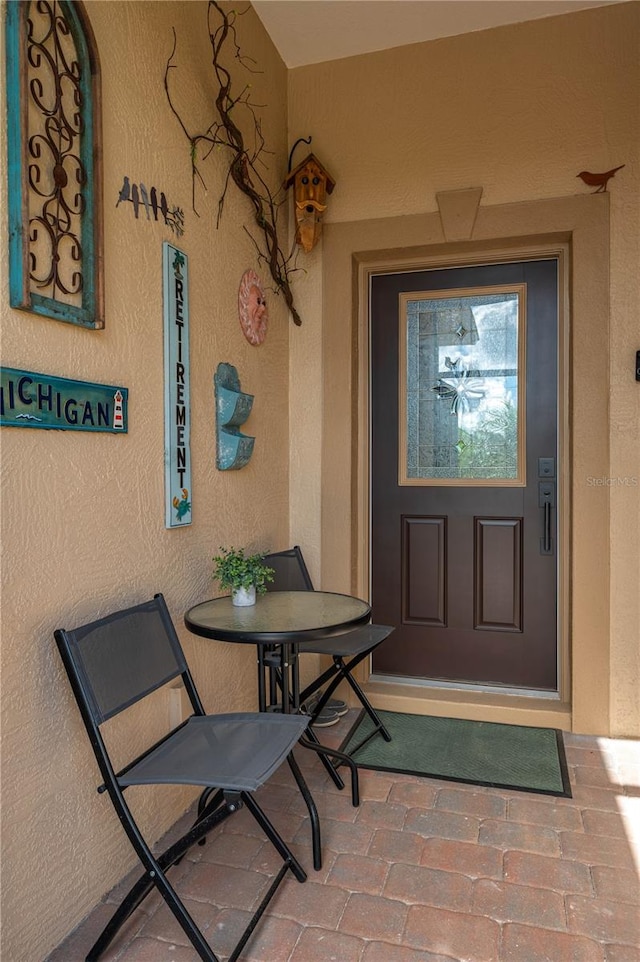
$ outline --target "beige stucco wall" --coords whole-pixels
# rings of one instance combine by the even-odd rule
[[[75,625],[164,591],[208,710],[248,709],[255,706],[255,663],[251,650],[193,638],[181,627],[185,608],[213,594],[210,558],[223,543],[280,549],[288,544],[288,344],[290,323],[281,298],[269,296],[270,323],[265,343],[255,348],[245,340],[238,323],[237,292],[242,273],[251,266],[270,282],[243,227],[251,223],[249,202],[230,187],[220,230],[214,224],[224,176],[224,155],[216,152],[200,166],[208,192],[197,186],[198,218],[192,210],[189,148],[166,102],[162,78],[177,29],[176,69],[172,75],[182,116],[191,131],[202,130],[213,120],[211,59],[204,2],[89,2],[86,6],[96,38],[102,68],[106,325],[104,331],[90,331],[8,308],[4,76],[0,102],[2,192],[0,201],[2,362],[8,366],[130,388],[129,429],[127,436],[2,428],[2,960],[38,962],[135,862],[105,796],[96,795],[97,770],[53,642],[54,627]],[[164,239],[175,243],[188,255],[190,274],[192,526],[170,531],[164,527],[164,458],[163,329],[161,253]],[[252,10],[239,21],[242,50],[260,64],[261,73],[240,74],[239,83],[251,82],[266,138],[268,178],[275,188],[287,171],[286,70]],[[216,471],[213,374],[221,360],[237,365],[243,388],[256,396],[246,431],[256,437],[254,456],[245,470]],[[186,234],[177,240],[162,223],[134,218],[132,205],[115,206],[124,175],[164,191],[169,203],[185,209]],[[152,833],[159,834],[184,810],[192,794],[170,788],[166,807],[144,815]],[[157,714],[169,718],[168,698],[160,695]]]
[[[209,193],[198,191],[199,219],[192,212],[188,149],[163,98],[163,73],[177,27],[180,100],[193,131],[210,122],[210,56],[204,24],[206,2],[88,2],[101,59],[104,114],[106,329],[95,333],[8,309],[6,268],[6,180],[3,172],[0,202],[2,362],[11,366],[130,387],[130,425],[127,437],[2,429],[2,830],[3,866],[2,957],[17,962],[41,960],[134,861],[105,800],[95,795],[95,768],[59,665],[51,631],[164,590],[208,708],[244,708],[256,703],[252,652],[190,638],[181,628],[181,612],[210,593],[210,557],[220,543],[282,547],[290,541],[303,544],[316,583],[343,590],[355,582],[350,531],[356,507],[352,501],[351,415],[353,366],[350,295],[334,318],[325,316],[331,229],[319,248],[303,260],[295,282],[303,328],[292,329],[280,300],[270,297],[270,330],[264,346],[250,348],[237,327],[236,294],[242,271],[257,266],[254,247],[242,229],[249,216],[245,202],[229,192],[222,227],[215,231],[215,213],[224,171],[215,153],[202,167]],[[315,151],[337,180],[326,219],[332,229],[343,225],[356,236],[352,249],[364,250],[372,219],[435,214],[435,191],[483,185],[483,206],[541,200],[585,192],[574,173],[626,163],[611,188],[611,274],[608,382],[593,384],[599,402],[610,410],[607,476],[640,477],[639,392],[631,371],[638,342],[639,185],[639,4],[635,2],[564,17],[286,72],[252,12],[239,23],[242,47],[263,69],[251,77],[270,150],[271,177],[284,171],[289,144],[311,132]],[[194,524],[178,531],[164,529],[161,246],[171,233],[114,205],[124,175],[156,185],[186,210],[186,233],[179,243],[190,259],[192,445]],[[598,583],[581,587],[602,594],[608,637],[604,700],[610,734],[640,735],[638,625],[640,545],[637,490],[623,485],[588,487],[586,476],[580,482],[611,542],[611,562]],[[257,396],[247,431],[257,437],[254,458],[243,472],[216,472],[212,374],[220,360],[237,364],[244,388]],[[152,832],[161,833],[191,797],[176,790],[163,815],[146,813]],[[4,96],[1,92],[0,139],[5,137]],[[579,692],[586,711],[592,691]],[[160,697],[158,715],[169,711]]]
[[[634,381],[634,358],[640,343],[640,4],[633,2],[296,69],[289,76],[289,121],[291,142],[312,132],[314,150],[338,182],[327,211],[324,241],[323,409],[322,568],[326,588],[363,585],[353,567],[364,531],[355,529],[358,455],[350,410],[355,388],[354,301],[351,254],[425,244],[425,256],[445,242],[437,211],[436,192],[475,187],[484,188],[475,238],[510,238],[509,205],[585,196],[589,191],[575,175],[584,169],[599,171],[625,163],[610,187],[610,251],[596,240],[596,271],[584,276],[585,286],[571,292],[589,303],[588,289],[595,281],[608,309],[600,319],[578,312],[571,320],[572,353],[569,369],[579,390],[572,399],[570,443],[579,447],[573,459],[574,550],[567,575],[570,582],[571,652],[580,664],[573,674],[570,723],[577,730],[624,736],[640,736],[640,498],[640,386]],[[542,230],[572,231],[579,221],[549,215]],[[525,215],[520,224],[542,223],[537,216]]]

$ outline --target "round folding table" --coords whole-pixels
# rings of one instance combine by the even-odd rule
[[[258,653],[258,699],[260,711],[268,710],[266,672],[279,667],[282,690],[282,710],[299,710],[299,687],[298,654],[303,651],[305,642],[338,635],[370,620],[372,607],[366,602],[350,595],[321,591],[273,591],[259,597],[253,606],[233,606],[230,595],[209,600],[192,607],[185,615],[185,625],[194,634],[214,640],[255,645]],[[274,686],[270,685],[270,691],[273,698]]]

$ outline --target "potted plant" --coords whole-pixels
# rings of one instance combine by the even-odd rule
[[[264,554],[245,555],[244,549],[226,548],[220,547],[220,554],[213,557],[214,565],[213,577],[219,582],[221,588],[231,590],[233,605],[245,606],[254,604],[256,599],[256,593],[263,594],[267,591],[266,583],[274,580],[274,570],[264,564]]]

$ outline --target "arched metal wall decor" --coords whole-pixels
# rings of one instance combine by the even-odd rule
[[[6,5],[6,39],[9,189],[10,302],[13,307],[91,328],[104,328],[102,265],[102,188],[100,154],[100,101],[99,64],[93,32],[81,3],[70,0],[21,0]]]

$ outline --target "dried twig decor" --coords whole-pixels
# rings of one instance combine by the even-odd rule
[[[208,0],[207,22],[212,51],[212,63],[218,90],[215,102],[217,117],[203,133],[191,134],[172,101],[169,86],[169,72],[175,68],[176,37],[174,29],[174,46],[166,66],[164,83],[169,105],[190,144],[193,188],[193,209],[197,213],[195,205],[195,186],[197,181],[205,186],[198,164],[200,146],[205,146],[204,160],[216,146],[227,148],[231,153],[231,159],[223,191],[218,203],[217,225],[219,225],[230,178],[251,201],[255,222],[260,232],[259,241],[247,230],[257,249],[259,259],[267,264],[275,285],[276,292],[282,294],[297,326],[302,322],[294,304],[290,283],[291,275],[295,269],[293,254],[287,256],[282,249],[278,235],[278,212],[285,199],[282,189],[273,194],[260,172],[257,165],[264,165],[265,143],[255,105],[251,101],[249,84],[237,95],[232,94],[232,79],[229,70],[220,62],[229,47],[236,60],[245,68],[251,70],[248,59],[241,54],[235,31],[236,11],[225,12],[215,0]],[[244,135],[231,115],[237,116],[239,108],[244,108],[249,114],[254,133],[254,145],[251,150],[246,147]]]

